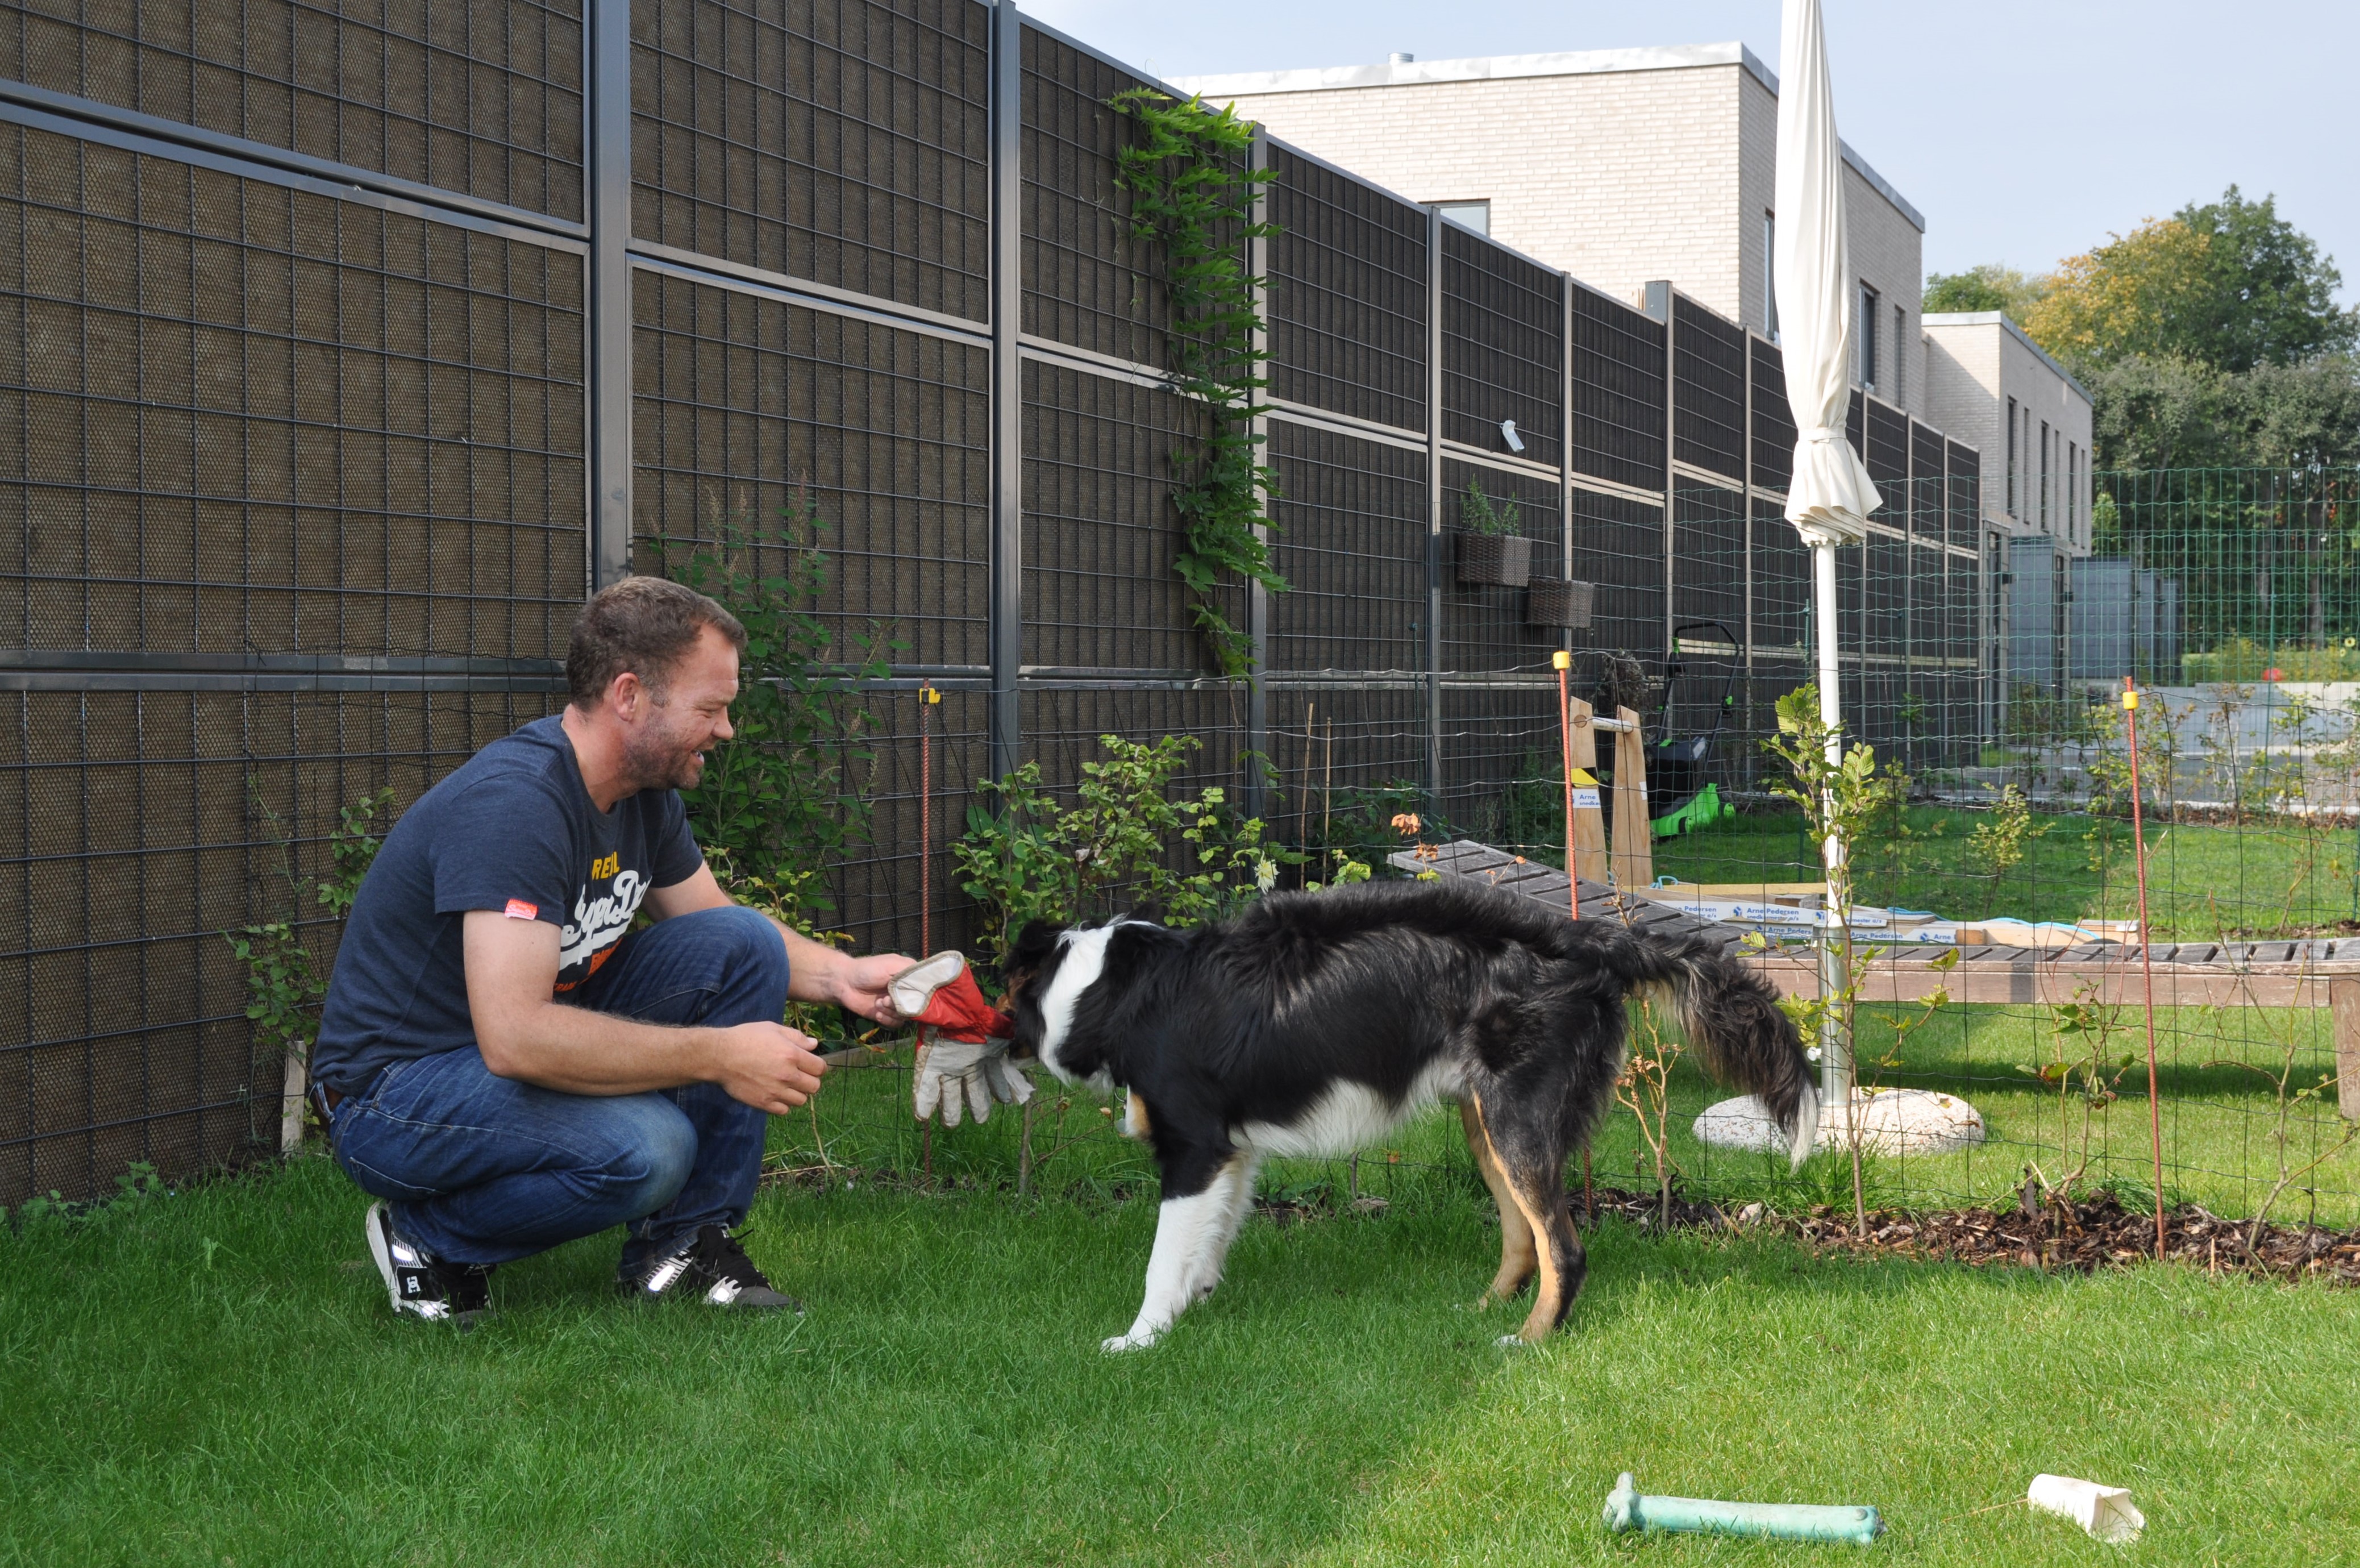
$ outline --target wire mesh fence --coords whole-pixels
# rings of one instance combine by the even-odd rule
[[[858,689],[847,775],[868,825],[827,863],[828,926],[867,950],[970,942],[979,919],[949,853],[984,776],[1023,759],[1065,800],[1107,737],[1197,737],[1179,787],[1259,804],[1290,883],[1398,848],[1397,816],[1537,859],[1563,854],[1554,652],[1572,652],[1574,695],[1643,714],[1658,817],[1719,796],[1652,838],[1652,874],[1804,900],[1819,872],[1760,747],[1814,646],[1808,560],[1782,515],[1794,426],[1778,348],[1669,287],[1613,300],[1298,149],[1273,142],[1267,245],[1273,555],[1289,590],[1218,603],[1258,640],[1260,684],[1217,679],[1171,565],[1183,526],[1171,499],[1207,417],[1164,376],[1171,305],[1113,170],[1131,129],[1108,99],[1148,80],[1076,40],[972,0],[644,3],[618,40],[565,5],[482,0],[412,26],[255,3],[222,18],[0,9],[0,1198],[100,1192],[133,1161],[179,1173],[271,1146],[279,1066],[255,1052],[224,930],[284,913],[344,803],[389,784],[404,806],[476,747],[556,703],[565,623],[595,577],[737,545],[761,569],[818,548],[837,654],[883,648],[885,673]],[[1849,431],[1887,498],[1867,544],[1843,553],[1838,627],[1852,731],[1910,777],[1910,799],[1859,853],[1867,895],[1894,916],[2073,926],[2132,918],[2117,713],[2093,694],[2129,673],[2158,688],[2142,738],[2159,940],[2330,940],[2360,917],[2348,707],[2355,687],[2349,472],[2097,476],[2086,554],[1983,493],[1977,454],[1880,399],[1855,395]],[[1972,1154],[1876,1160],[1880,1190],[1918,1199],[1988,1197],[2026,1176],[2131,1179],[2142,1083],[2116,1071],[2126,1020],[2067,986],[2026,1001],[1957,1000],[1895,1042],[1910,1007],[1872,1000],[1859,1038],[1881,1081],[1974,1098],[1991,1135]],[[2272,978],[2250,997],[2166,1003],[2168,1184],[2227,1207],[2347,1202],[2333,1074],[2340,1014]],[[809,1115],[780,1125],[780,1157],[1038,1183],[1141,1181],[1147,1166],[1092,1102],[1044,1097],[1029,1119],[922,1135],[899,1108],[907,1067],[863,1054]],[[1278,1176],[1351,1200],[1473,1178],[1448,1127],[1421,1123],[1394,1148]],[[1695,1144],[1686,1119],[1712,1091],[1681,1069],[1672,1154],[1692,1186],[1729,1192],[1775,1180],[1764,1162]],[[1471,568],[1483,531],[1517,539],[1518,572]],[[1596,1158],[1619,1173],[1644,1143],[1619,1117]],[[297,910],[323,963],[334,929]]]

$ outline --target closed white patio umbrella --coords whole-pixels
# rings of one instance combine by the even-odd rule
[[[1785,514],[1813,552],[1818,685],[1832,763],[1840,751],[1835,550],[1865,538],[1865,521],[1882,499],[1845,436],[1855,290],[1847,251],[1841,156],[1826,59],[1820,0],[1784,0],[1778,90],[1774,280],[1788,399],[1799,433]],[[1822,1093],[1826,1104],[1848,1104],[1852,1079],[1848,1041],[1835,1026],[1822,1031]],[[1828,932],[1822,939],[1821,995],[1843,982],[1839,933]],[[1840,871],[1846,847],[1831,836],[1825,850],[1829,871]]]

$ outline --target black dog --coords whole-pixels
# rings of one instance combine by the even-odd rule
[[[1564,1166],[1596,1126],[1623,1062],[1626,997],[1666,998],[1709,1069],[1767,1102],[1799,1163],[1815,1136],[1819,1100],[1795,1027],[1757,975],[1708,943],[1650,939],[1614,921],[1569,922],[1534,904],[1470,883],[1384,883],[1309,894],[1273,894],[1225,923],[1181,931],[1135,919],[1065,929],[1035,923],[1022,933],[1010,961],[1018,1051],[1034,1051],[1062,1080],[1129,1090],[1129,1130],[1152,1141],[1163,1176],[1162,1207],[1142,1308],[1129,1332],[1103,1342],[1109,1352],[1151,1345],[1189,1304],[1216,1286],[1264,1156],[1341,1156],[1377,1141],[1426,1103],[1456,1097],[1473,1155],[1501,1212],[1503,1256],[1484,1301],[1511,1298],[1538,1273],[1539,1289],[1519,1337],[1537,1342],[1564,1318],[1587,1268],[1566,1201]]]

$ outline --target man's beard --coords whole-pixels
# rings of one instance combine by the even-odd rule
[[[650,729],[628,742],[624,761],[634,792],[654,788],[692,789],[700,782],[705,766],[697,747],[683,745],[671,730]]]

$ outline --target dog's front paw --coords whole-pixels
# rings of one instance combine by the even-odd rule
[[[1161,1336],[1154,1332],[1135,1332],[1108,1338],[1101,1342],[1101,1352],[1111,1354],[1152,1347]]]

